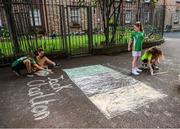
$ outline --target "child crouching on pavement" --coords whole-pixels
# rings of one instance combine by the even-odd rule
[[[152,76],[154,74],[154,70],[158,70],[158,68],[157,64],[159,63],[159,59],[163,57],[162,51],[158,48],[156,47],[152,47],[147,50],[145,52],[141,58],[143,68],[145,68],[149,67],[150,68],[150,72]]]
[[[27,71],[27,77],[33,77],[33,69],[36,68],[38,70],[44,70],[44,68],[38,65],[34,59],[32,57],[28,56],[23,56],[25,57],[21,57],[15,60],[11,65],[12,70],[16,73],[15,74],[19,76],[22,75],[20,71],[23,69],[26,69]]]

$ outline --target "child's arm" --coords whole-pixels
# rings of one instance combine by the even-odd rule
[[[151,75],[155,74],[154,73],[152,66],[151,61],[148,60],[148,67],[149,65]]]
[[[160,58],[158,58],[157,61],[158,65],[160,62]]]
[[[131,51],[131,48],[132,42],[133,41],[129,40],[128,45],[128,51]]]
[[[45,69],[37,64],[33,64],[35,65],[33,66],[39,70],[43,70]]]

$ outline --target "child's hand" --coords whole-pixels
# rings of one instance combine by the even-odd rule
[[[131,51],[131,49],[132,48],[128,47],[128,51]]]

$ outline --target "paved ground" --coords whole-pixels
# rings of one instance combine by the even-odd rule
[[[180,33],[167,33],[165,36],[166,42],[161,46],[164,52],[166,59],[160,64],[160,72],[166,72],[155,76],[150,76],[149,71],[144,71],[140,76],[136,77],[130,75],[130,67],[131,53],[122,53],[118,55],[104,56],[97,56],[77,58],[61,60],[62,68],[58,68],[54,69],[54,74],[48,77],[39,77],[29,78],[23,77],[19,78],[14,75],[9,68],[1,68],[0,83],[0,127],[22,127],[20,128],[29,127],[49,127],[65,127],[98,128],[110,127],[117,128],[141,128],[150,127],[154,128],[159,127],[163,128],[168,127],[180,127],[180,82],[178,82],[178,74],[180,74],[180,56],[178,55],[180,52]]]

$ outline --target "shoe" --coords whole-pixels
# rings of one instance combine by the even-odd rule
[[[148,67],[147,63],[142,63],[142,68],[144,69],[148,69]]]
[[[138,68],[136,68],[137,73],[138,72],[142,72],[142,70]]]
[[[34,77],[34,75],[32,74],[27,74],[26,76],[30,78]]]
[[[135,70],[137,69],[133,69],[132,72],[132,74],[138,76],[140,74]]]

